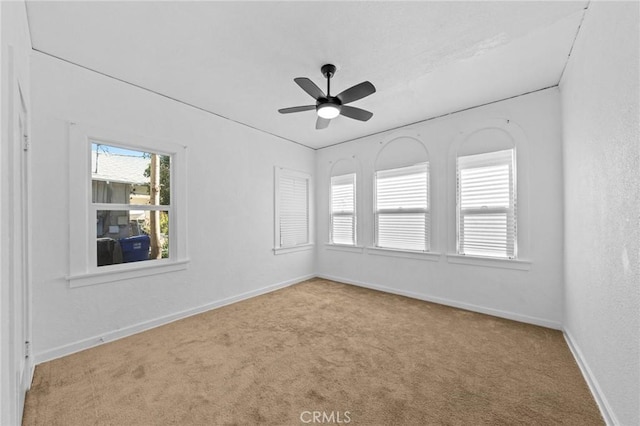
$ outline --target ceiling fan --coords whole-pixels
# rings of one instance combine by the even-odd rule
[[[294,80],[302,89],[316,100],[316,104],[279,109],[280,113],[285,114],[313,110],[315,109],[318,116],[316,123],[316,129],[323,129],[328,127],[331,119],[341,115],[361,121],[368,121],[373,115],[373,113],[359,108],[345,105],[375,93],[376,90],[373,84],[368,81],[363,82],[347,89],[335,96],[331,96],[330,91],[330,81],[336,71],[336,67],[331,64],[326,64],[321,67],[321,72],[327,79],[327,93],[325,95],[320,88],[309,79],[304,77],[295,78]]]

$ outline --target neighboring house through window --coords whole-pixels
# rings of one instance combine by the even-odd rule
[[[183,268],[186,261],[186,223],[178,223],[176,217],[184,217],[185,147],[161,141],[115,134],[109,131],[89,129],[77,124],[71,124],[70,215],[71,220],[70,235],[71,247],[69,280],[73,286],[92,284],[130,278]]]
[[[97,245],[97,266],[101,266],[165,258],[169,258],[169,233],[171,205],[170,194],[171,170],[171,156],[145,152],[108,145],[92,140],[91,158],[92,200],[91,209],[95,212]]]

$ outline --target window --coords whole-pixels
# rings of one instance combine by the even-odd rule
[[[415,165],[393,169],[377,171],[375,175],[375,221],[376,247],[404,250],[423,251],[429,251],[430,219],[428,185],[429,168],[427,162]]]
[[[356,175],[353,173],[345,175],[331,177],[331,219],[330,240],[332,244],[356,245]]]
[[[307,174],[281,168],[276,168],[276,237],[275,250],[310,245],[310,176]]]
[[[98,141],[91,141],[91,177],[92,197],[89,209],[96,222],[96,261],[98,267],[110,265],[166,258],[170,258],[169,231],[171,227],[172,209],[170,196],[171,170],[171,156],[112,146]]]
[[[184,146],[155,139],[120,134],[109,130],[89,128],[79,124],[70,124],[69,214],[70,262],[68,280],[72,287],[122,280],[185,269],[187,263],[185,187],[186,150]]]
[[[515,166],[515,149],[510,149],[493,152],[457,157],[457,199],[458,221],[458,254],[467,255],[515,259],[517,253],[516,240],[516,201]]]

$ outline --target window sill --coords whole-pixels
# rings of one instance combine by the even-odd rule
[[[498,268],[529,271],[531,267],[531,262],[517,259],[507,259],[484,257],[464,255],[454,254],[447,254],[447,259],[449,263]]]
[[[275,255],[285,254],[289,253],[294,252],[304,251],[313,249],[314,245],[315,244],[306,244],[297,246],[290,247],[286,247],[274,248],[273,250]]]
[[[404,250],[392,249],[376,247],[367,247],[367,253],[373,255],[382,256],[397,257],[414,259],[430,261],[439,261],[441,257],[441,253],[437,252],[425,252]]]
[[[108,270],[79,274],[66,277],[71,288],[87,286],[138,278],[188,269],[189,259],[177,261],[150,261],[151,265],[128,264],[126,267],[119,265],[115,268],[107,266]]]
[[[363,253],[364,249],[364,247],[363,246],[359,246],[345,245],[329,243],[325,243],[325,249],[330,250],[348,252],[359,253]]]

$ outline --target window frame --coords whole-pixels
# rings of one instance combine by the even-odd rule
[[[69,173],[69,243],[69,272],[67,278],[71,287],[90,285],[141,277],[184,269],[188,263],[187,246],[186,201],[186,146],[153,138],[128,135],[117,131],[96,128],[69,122],[69,139],[68,156],[70,160]],[[98,142],[105,145],[170,156],[171,202],[170,206],[133,205],[109,203],[92,203],[91,144]],[[96,230],[95,219],[97,210],[156,210],[169,212],[169,258],[101,266],[97,266]]]
[[[464,155],[456,155],[455,159],[456,179],[456,251],[455,256],[500,261],[518,261],[518,205],[517,200],[518,196],[517,179],[517,151],[515,146],[509,148]],[[468,169],[504,165],[508,165],[510,184],[510,207],[488,207],[464,209],[464,214],[461,204],[461,169],[459,163],[460,157],[469,157],[497,153],[503,151],[511,151],[510,160],[509,162],[500,161],[496,159],[492,160],[488,160],[480,166],[462,168]],[[483,215],[500,214],[505,213],[507,217],[507,223],[509,223],[509,215],[513,216],[511,220],[513,221],[513,254],[504,257],[496,256],[485,256],[478,254],[472,254],[462,253],[461,241],[462,227],[464,216],[468,214],[475,215]]]
[[[312,227],[313,219],[313,182],[311,174],[287,168],[276,166],[274,169],[274,249],[273,247],[274,254],[279,254],[312,249],[314,245],[313,240],[313,231]],[[280,221],[281,211],[281,201],[282,197],[280,183],[282,177],[306,180],[307,194],[306,200],[307,218],[306,226],[307,242],[290,246],[282,244],[281,225]]]
[[[387,169],[375,170],[373,176],[373,212],[374,244],[372,249],[384,252],[396,252],[417,253],[422,254],[427,253],[431,253],[431,215],[432,209],[431,205],[430,170],[430,163],[428,160],[423,162]],[[378,203],[378,173],[404,169],[414,168],[422,165],[426,165],[426,208],[396,209],[384,209],[379,211],[377,207]],[[384,247],[379,245],[379,214],[405,214],[409,213],[425,213],[425,250],[415,250],[403,248]]]
[[[329,204],[329,214],[330,218],[329,231],[329,244],[344,247],[357,247],[358,241],[358,234],[357,230],[358,226],[357,213],[357,173],[353,172],[339,175],[331,176],[330,179]],[[352,192],[353,203],[351,212],[334,212],[333,207],[333,201],[334,179],[337,180],[341,178],[345,179],[348,177],[352,177],[352,181],[353,193]],[[352,216],[352,228],[353,234],[352,243],[338,243],[334,241],[334,216]]]

